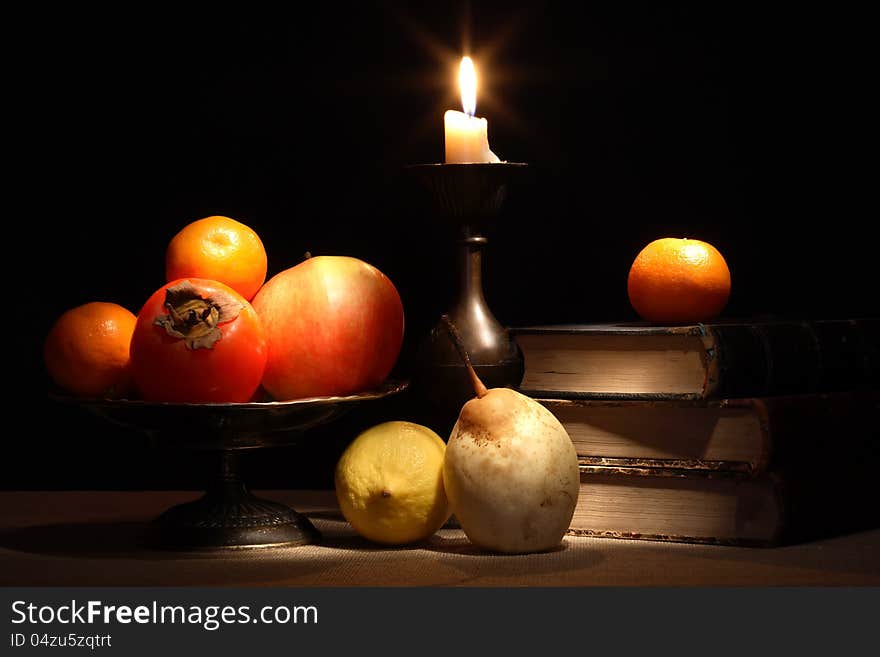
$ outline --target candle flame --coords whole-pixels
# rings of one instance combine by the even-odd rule
[[[461,93],[462,104],[464,113],[470,116],[474,116],[476,112],[476,94],[477,80],[476,73],[473,62],[470,57],[466,56],[461,60],[459,75],[459,81]]]

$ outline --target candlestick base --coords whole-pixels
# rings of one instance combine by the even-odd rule
[[[457,353],[449,354],[447,344],[449,338],[445,326],[437,324],[423,340],[417,351],[417,364],[412,375],[414,394],[420,396],[428,403],[427,422],[442,436],[448,436],[463,405],[475,396],[473,385],[465,366],[461,363]],[[496,332],[477,334],[468,331],[462,335],[463,343],[473,344],[480,339],[479,335],[490,337],[495,348],[494,362],[472,363],[474,369],[487,388],[507,387],[517,388],[522,381],[524,370],[523,353],[503,328]],[[445,362],[453,357],[458,358],[460,362]],[[450,317],[457,327],[463,323]]]
[[[475,370],[487,387],[519,387],[525,370],[522,352],[509,332],[495,317],[485,299],[482,282],[482,256],[489,239],[484,235],[495,222],[507,197],[510,183],[526,171],[526,163],[495,163],[414,165],[408,168],[426,187],[442,220],[452,223],[459,231],[459,291],[447,314],[457,328]],[[427,401],[431,409],[431,420],[438,431],[449,433],[463,404],[474,396],[474,390],[464,365],[443,323],[439,321],[417,347],[412,374],[413,392]]]

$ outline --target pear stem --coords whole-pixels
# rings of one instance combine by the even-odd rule
[[[441,318],[454,344],[468,371],[475,393],[478,398],[482,398],[487,394],[488,390],[476,373],[473,367],[460,335],[454,324],[447,314],[443,314]]]

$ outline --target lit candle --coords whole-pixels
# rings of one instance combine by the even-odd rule
[[[464,112],[449,110],[444,114],[445,138],[445,163],[499,162],[500,160],[489,148],[487,133],[487,119],[475,117],[476,103],[476,74],[471,57],[463,57],[460,67],[459,81]]]

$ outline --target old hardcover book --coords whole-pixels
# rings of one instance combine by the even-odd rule
[[[679,468],[755,473],[807,461],[825,464],[859,454],[880,442],[880,391],[844,392],[772,397],[700,401],[588,400],[536,399],[557,417],[566,429],[582,462],[591,465]]]
[[[731,473],[705,472],[697,474],[692,470],[623,468],[582,465],[580,493],[569,529],[570,534],[603,537],[769,547],[815,539],[880,526],[880,517],[870,469],[856,463],[854,467],[832,463],[816,470],[785,470],[762,473],[754,478]]]
[[[518,327],[510,330],[523,351],[526,368],[520,390],[534,397],[559,398],[716,399],[855,390],[880,387],[880,319],[874,318],[841,320],[736,322],[717,322],[687,326],[659,326],[643,324],[601,324]]]

